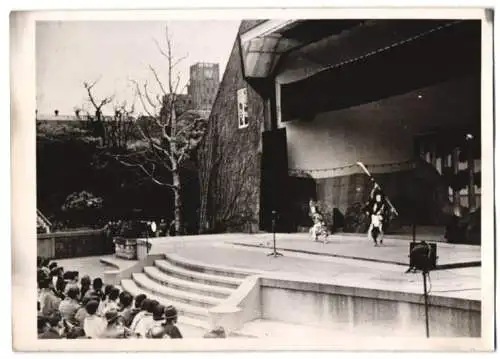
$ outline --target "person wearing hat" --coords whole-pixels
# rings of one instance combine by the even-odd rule
[[[105,319],[107,323],[106,327],[101,335],[101,338],[114,339],[121,338],[125,338],[129,335],[129,330],[124,326],[117,310],[115,309],[109,309],[105,314]]]
[[[169,306],[165,308],[165,318],[164,331],[167,336],[173,339],[179,339],[183,338],[181,333],[177,326],[176,325],[178,317],[178,315],[177,311],[175,307],[171,305],[169,305]]]
[[[153,338],[154,333],[156,338],[160,338],[164,336],[160,336],[158,328],[162,330],[164,333],[164,328],[163,326],[164,322],[164,318],[165,306],[159,304],[154,307],[153,312],[153,321],[150,326],[146,333],[146,337],[149,338]]]

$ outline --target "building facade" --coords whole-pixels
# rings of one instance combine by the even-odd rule
[[[271,230],[273,215],[279,231],[296,231],[307,219],[307,206],[310,198],[319,201],[331,224],[336,212],[343,218],[355,204],[365,202],[371,188],[367,177],[355,163],[362,161],[375,176],[400,213],[399,219],[406,224],[443,225],[456,202],[475,211],[479,206],[480,182],[473,179],[480,173],[480,153],[470,148],[480,148],[480,87],[481,21],[429,20],[250,20],[241,23],[209,120],[209,133],[200,151],[201,175],[201,218],[206,229],[216,231],[244,231]],[[455,179],[463,176],[468,178],[461,187]]]
[[[193,102],[194,109],[201,111],[205,111],[209,112],[216,97],[219,84],[220,75],[219,74],[219,65],[212,63],[196,63],[190,67],[190,79],[188,87],[188,93]]]

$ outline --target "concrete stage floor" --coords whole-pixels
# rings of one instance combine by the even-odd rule
[[[272,234],[233,234],[207,235],[150,239],[153,245],[150,253],[175,253],[187,259],[208,264],[241,268],[278,274],[284,277],[325,282],[343,285],[403,292],[422,293],[422,274],[404,273],[407,268],[409,246],[407,241],[386,238],[382,247],[375,247],[364,237],[335,235],[330,238],[331,243],[325,244],[311,241],[305,233],[289,234],[277,234],[277,247],[285,256],[276,258],[265,255],[272,251],[265,243],[272,244]],[[430,275],[432,283],[431,295],[481,300],[481,250],[480,246],[457,245],[438,243],[438,262],[442,265],[451,265],[440,270],[433,271]]]
[[[409,243],[411,239],[406,240],[389,236],[385,237],[383,244],[377,247],[364,235],[345,234],[335,234],[328,237],[328,243],[318,242],[313,241],[307,233],[280,234],[276,235],[276,246],[279,250],[317,255],[369,261],[407,266],[409,259]],[[445,269],[476,266],[481,266],[481,253],[480,246],[466,245],[456,245],[433,241],[431,237],[422,238],[417,236],[416,241],[425,240],[430,243],[436,243],[438,257],[437,261],[438,269]],[[247,235],[226,242],[240,246],[273,246],[272,234],[259,234],[251,236]]]

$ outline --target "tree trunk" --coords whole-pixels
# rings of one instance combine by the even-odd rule
[[[174,193],[174,226],[176,235],[180,235],[182,226],[181,210],[182,206],[181,193],[181,188],[180,175],[178,170],[174,170],[172,174],[173,174],[173,185],[175,186]]]

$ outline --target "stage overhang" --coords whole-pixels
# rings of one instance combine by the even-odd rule
[[[364,20],[268,20],[239,35],[239,44],[241,52],[243,72],[246,79],[250,80],[255,79],[267,79],[272,76],[279,63],[281,58],[292,51],[331,35],[339,33],[349,28],[360,24]]]
[[[316,72],[308,77],[282,84],[280,89],[281,107],[281,121],[287,121],[300,118],[311,119],[318,113],[351,107],[404,93],[452,79],[481,73],[481,22],[473,20],[378,20],[367,22],[340,36],[333,37],[330,42],[326,41],[321,47],[314,44],[300,50],[302,56],[310,56],[310,61],[318,64]]]

